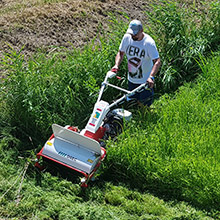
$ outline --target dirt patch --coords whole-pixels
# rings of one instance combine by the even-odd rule
[[[137,0],[132,1],[128,0],[92,0],[94,1],[74,0],[63,1],[55,0],[41,0],[25,1],[17,0],[16,2],[11,0],[0,0],[0,51],[7,51],[9,48],[8,44],[12,46],[14,49],[19,50],[23,47],[22,53],[29,57],[40,48],[50,52],[52,46],[61,46],[67,48],[76,47],[80,47],[95,37],[101,28],[107,29],[109,16],[108,13],[114,14],[115,16],[122,17],[121,12],[128,14],[131,19],[136,18],[145,21],[145,11],[148,5],[147,1]]]

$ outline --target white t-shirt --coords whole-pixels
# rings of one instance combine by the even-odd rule
[[[140,41],[134,41],[131,36],[130,34],[125,34],[123,38],[119,47],[119,50],[125,53],[127,57],[128,63],[128,80],[133,83],[137,84],[141,84],[146,82],[150,75],[153,66],[153,62],[152,60],[159,58],[159,53],[158,53],[156,45],[153,39],[148,35],[144,33],[144,38]]]

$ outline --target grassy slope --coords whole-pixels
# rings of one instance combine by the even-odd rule
[[[205,70],[204,77],[197,85],[189,84],[180,89],[173,99],[168,96],[164,96],[155,103],[155,108],[152,113],[147,113],[144,121],[141,117],[138,127],[135,123],[124,135],[117,148],[111,148],[108,158],[109,162],[113,164],[114,169],[119,171],[117,175],[131,176],[131,179],[136,179],[142,188],[152,188],[160,193],[165,193],[176,198],[183,198],[205,208],[212,207],[219,208],[219,186],[220,178],[219,174],[220,166],[218,161],[220,156],[219,151],[219,111],[220,107],[218,98],[220,85],[219,68],[220,57],[214,57],[211,62],[204,63]]]
[[[15,103],[20,111],[7,111],[4,107],[5,102],[1,102],[1,116],[4,116],[0,126],[4,126],[1,143],[0,182],[1,201],[0,216],[4,218],[53,219],[200,219],[209,219],[206,212],[199,211],[184,202],[166,202],[147,193],[146,189],[162,195],[166,198],[184,199],[208,209],[219,204],[219,192],[218,188],[219,178],[218,150],[216,147],[219,141],[218,130],[219,120],[218,116],[219,108],[218,100],[219,94],[219,56],[203,66],[204,78],[197,85],[191,84],[181,88],[174,98],[165,95],[155,103],[155,110],[150,113],[144,111],[137,115],[136,119],[128,128],[117,144],[117,148],[109,148],[103,175],[100,176],[100,181],[83,193],[78,185],[64,179],[48,173],[36,174],[32,162],[29,158],[34,158],[33,144],[35,140],[29,141],[30,146],[26,147],[11,135],[14,128],[8,126],[9,121],[5,120],[12,112],[17,117],[11,118],[12,122],[21,119],[24,123],[19,129],[23,128],[26,133],[22,134],[31,140],[31,135],[35,133],[35,129],[30,130],[32,122],[38,122],[32,128],[48,128],[50,123],[55,120],[66,121],[61,116],[77,106],[68,107],[72,101],[76,99],[79,88],[73,87],[71,83],[65,86],[69,79],[77,76],[77,71],[81,73],[76,80],[83,76],[91,76],[90,71],[99,69],[98,62],[104,64],[101,69],[108,69],[110,65],[108,60],[110,48],[105,50],[105,55],[87,51],[81,55],[82,66],[77,65],[76,73],[74,68],[75,62],[72,56],[67,57],[67,61],[59,60],[57,55],[48,56],[48,63],[44,57],[31,59],[28,64],[23,62],[22,58],[16,55],[11,57],[10,70],[14,73],[8,83],[10,92],[5,94],[13,101],[11,108]],[[61,99],[60,104],[54,107],[54,111],[61,114],[51,116],[49,112],[53,111],[48,95],[59,94],[59,91],[65,91],[66,97],[57,97],[56,103]],[[87,85],[86,94],[91,91],[93,96],[97,90],[94,86],[100,77],[100,69],[97,74],[90,78],[91,85]],[[53,87],[67,70],[70,75],[56,87]],[[145,189],[144,194],[128,188],[127,183],[140,189]],[[102,181],[109,178],[114,179],[122,184],[116,184]],[[38,110],[41,105],[47,110],[41,115]],[[24,179],[21,178],[28,162],[30,162]],[[61,98],[69,102],[64,106]],[[97,62],[93,61],[92,56],[97,56]],[[24,158],[19,160],[18,156],[23,154]],[[22,106],[18,105],[21,97]],[[38,101],[36,97],[42,98],[40,95],[44,97]],[[73,99],[68,99],[70,93]],[[40,77],[39,70],[44,77]],[[218,217],[217,212],[212,215]],[[23,112],[19,107],[24,107]],[[29,120],[29,115],[34,117]],[[9,129],[13,130],[9,134]]]
[[[33,168],[30,166],[23,183],[18,176],[21,173],[22,167],[16,172],[17,166],[12,165],[5,165],[1,162],[1,174],[0,178],[1,188],[5,193],[8,188],[7,194],[1,195],[0,217],[4,218],[23,219],[91,219],[97,220],[108,219],[159,219],[212,219],[205,215],[202,211],[199,211],[183,202],[166,202],[148,193],[142,193],[133,190],[129,190],[126,186],[114,185],[110,183],[104,182],[97,183],[84,192],[83,193],[78,185],[64,179],[53,176],[46,172],[42,174],[42,184],[40,185],[33,176]],[[22,183],[22,188],[19,193],[19,188],[21,181]]]
[[[187,200],[208,209],[219,205],[219,174],[219,154],[217,146],[219,139],[218,129],[219,123],[219,104],[218,100],[219,94],[219,56],[205,62],[202,67],[204,71],[203,78],[199,80],[197,84],[187,85],[181,88],[174,98],[167,95],[160,98],[155,104],[155,109],[151,112],[142,112],[136,115],[136,120],[131,123],[117,143],[117,147],[109,147],[108,152],[108,157],[105,162],[104,173],[100,176],[98,181],[85,192],[81,192],[79,185],[64,179],[57,174],[53,175],[47,172],[41,174],[35,171],[33,163],[29,158],[35,158],[29,154],[28,158],[24,155],[33,150],[21,150],[22,144],[18,142],[4,130],[4,138],[1,142],[1,162],[0,166],[1,198],[1,205],[0,212],[2,217],[10,217],[34,219],[116,219],[191,219],[210,219],[205,212],[199,211],[186,203],[178,202],[166,202],[146,192],[146,190],[153,191],[167,199],[172,198]],[[129,188],[127,184],[139,189],[144,189],[144,193]],[[29,166],[24,179],[22,177],[25,171],[25,166],[30,162]],[[114,178],[115,183],[102,181]],[[18,154],[26,157],[19,159]],[[212,85],[206,84],[211,81]],[[122,182],[118,186],[117,182]],[[214,212],[213,216],[218,215]]]
[[[193,88],[185,85],[174,98],[163,97],[155,103],[155,110],[151,113],[146,113],[145,119],[148,124],[143,124],[144,117],[140,120],[136,119],[135,128],[131,125],[117,143],[117,148],[108,148],[108,157],[105,163],[104,175],[100,176],[98,181],[83,193],[78,184],[50,174],[36,172],[33,166],[33,161],[23,158],[14,161],[16,152],[12,149],[7,150],[7,142],[1,141],[1,160],[0,165],[1,201],[0,216],[21,219],[25,218],[32,219],[212,219],[204,213],[183,202],[166,202],[146,192],[142,193],[136,190],[129,189],[126,183],[130,183],[137,188],[150,188],[168,198],[170,196],[178,198],[180,194],[179,188],[182,188],[182,196],[191,201],[200,199],[204,203],[208,197],[214,202],[217,198],[219,165],[217,161],[219,157],[217,150],[216,145],[219,139],[217,130],[219,124],[218,113],[219,103],[215,100],[218,96],[219,76],[219,64],[220,56],[205,64],[204,76]],[[117,182],[124,182],[124,184],[115,184],[103,181],[108,175]],[[208,80],[214,82],[211,86],[206,84]],[[25,178],[21,179],[28,166]],[[207,140],[209,144],[209,149],[205,148]],[[206,127],[203,126],[206,120]],[[209,135],[204,135],[204,131]],[[215,132],[215,136],[210,134]],[[191,165],[195,168],[190,169]],[[111,169],[108,174],[109,166]],[[113,175],[112,171],[116,171]],[[190,187],[194,187],[193,191]]]

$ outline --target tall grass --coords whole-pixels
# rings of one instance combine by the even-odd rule
[[[170,1],[162,1],[162,4],[156,4],[152,5],[152,11],[147,12],[149,21],[148,32],[153,36],[158,46],[162,62],[162,66],[157,78],[157,90],[166,92],[173,91],[185,82],[193,80],[198,75],[199,68],[196,61],[201,54],[206,55],[212,51],[219,51],[219,33],[220,29],[219,24],[219,20],[220,8],[219,1],[207,2],[208,3],[201,2],[198,7],[186,5],[187,4]]]
[[[116,175],[130,182],[133,186],[145,189],[151,189],[160,194],[165,194],[177,198],[186,200],[203,208],[210,209],[214,208],[219,209],[220,197],[219,183],[220,181],[220,165],[219,161],[220,157],[219,144],[220,139],[219,130],[220,119],[219,118],[220,104],[219,100],[220,88],[220,56],[218,55],[209,60],[203,60],[201,66],[204,72],[195,86],[190,84],[181,87],[174,97],[164,96],[159,99],[155,104],[155,108],[153,112],[146,115],[145,119],[139,115],[136,119],[140,123],[135,122],[129,126],[124,134],[117,143],[117,147],[109,147],[108,156],[108,161],[109,165]]]
[[[85,124],[88,116],[91,112],[94,104],[96,99],[96,95],[99,89],[102,80],[105,74],[110,68],[112,63],[108,60],[110,48],[103,48],[100,54],[101,46],[94,47],[94,44],[86,47],[84,51],[76,50],[75,49],[71,52],[49,54],[47,57],[41,54],[34,57],[27,62],[23,58],[20,52],[12,50],[11,53],[5,55],[3,62],[5,66],[10,74],[5,78],[1,88],[1,98],[2,108],[6,113],[8,110],[9,122],[12,127],[16,127],[16,136],[20,138],[24,137],[26,138],[30,137],[34,140],[36,145],[41,140],[45,139],[49,135],[51,123],[78,125],[81,129]],[[2,123],[7,119],[4,117]]]

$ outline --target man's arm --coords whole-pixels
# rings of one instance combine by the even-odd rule
[[[123,59],[125,52],[119,51],[118,52],[115,58],[115,64],[112,69],[117,69],[118,70],[121,63]]]
[[[155,76],[159,70],[160,66],[161,66],[161,62],[160,58],[155,59],[153,60],[153,64],[154,64],[151,71],[150,76],[147,81],[147,84],[148,82],[150,88],[153,88],[154,84],[154,79],[153,81],[151,77],[155,77]]]

